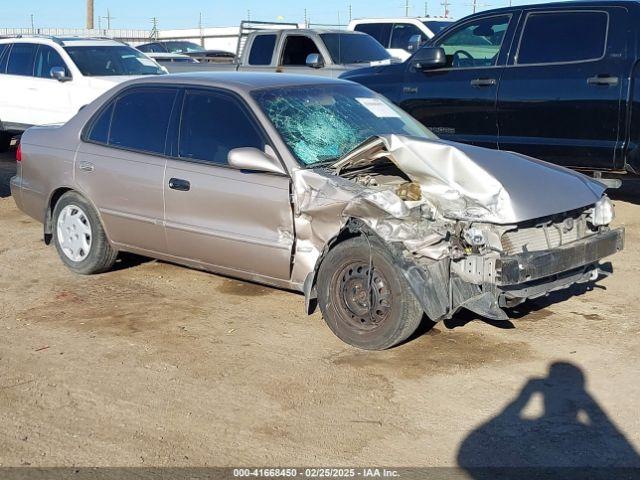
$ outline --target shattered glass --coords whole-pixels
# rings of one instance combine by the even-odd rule
[[[434,140],[434,135],[414,119],[384,99],[362,87],[354,85],[341,85],[317,86],[281,88],[258,91],[254,96],[289,148],[299,161],[308,166],[336,160],[369,138],[383,134],[396,134]]]

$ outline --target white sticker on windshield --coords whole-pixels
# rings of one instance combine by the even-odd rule
[[[355,99],[377,117],[382,118],[399,118],[400,115],[388,105],[381,100],[377,98],[357,98]]]
[[[155,67],[157,66],[155,62],[153,60],[146,58],[142,57],[138,57],[137,59],[142,65],[150,67]]]

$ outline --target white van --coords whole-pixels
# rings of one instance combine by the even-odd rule
[[[7,150],[12,136],[20,133],[30,126],[66,122],[81,108],[118,83],[130,79],[134,76],[166,73],[165,69],[139,51],[123,43],[114,40],[28,36],[0,38],[0,151]]]
[[[399,17],[397,18],[369,18],[352,20],[348,26],[348,30],[364,32],[368,34],[377,40],[388,50],[391,55],[404,61],[423,43],[453,23],[454,19],[442,17]]]

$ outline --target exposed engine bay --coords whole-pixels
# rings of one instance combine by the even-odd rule
[[[386,242],[394,253],[398,265],[431,319],[436,320],[448,317],[464,307],[492,319],[508,319],[503,309],[575,283],[588,281],[598,276],[597,260],[622,248],[623,231],[610,231],[608,224],[613,217],[613,210],[602,185],[576,173],[513,154],[400,136],[373,137],[328,168],[298,171],[295,184],[298,251],[309,259],[305,266],[313,272],[334,237],[346,227],[353,234],[374,235]],[[537,185],[533,183],[509,185],[508,168],[494,161],[501,156],[512,161],[510,168],[548,169],[553,173]],[[563,182],[568,196],[548,198],[535,190],[555,182]],[[305,294],[312,297],[313,273],[305,277]]]

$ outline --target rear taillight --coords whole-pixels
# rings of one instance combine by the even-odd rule
[[[22,153],[21,144],[18,144],[18,146],[16,152],[16,160],[17,162],[21,162],[22,160]]]

